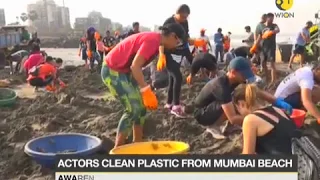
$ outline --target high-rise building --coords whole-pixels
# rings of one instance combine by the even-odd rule
[[[5,13],[4,9],[0,9],[0,26],[6,25]]]
[[[37,15],[37,19],[33,20],[29,20],[29,25],[35,28],[36,28],[40,35],[41,34],[49,33],[51,34],[64,33],[68,30],[70,29],[70,21],[69,8],[65,7],[57,6],[54,0],[39,0],[34,4],[29,4],[27,7],[28,14],[32,11],[36,12],[38,16]]]

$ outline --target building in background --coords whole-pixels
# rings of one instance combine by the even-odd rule
[[[39,34],[46,35],[56,35],[63,34],[67,33],[70,29],[70,21],[69,8],[63,6],[63,7],[57,5],[54,0],[38,0],[36,3],[27,5],[27,13],[29,13],[33,11],[37,13],[37,17],[34,21],[29,19],[29,26],[32,26]]]
[[[88,27],[93,27],[97,29],[101,34],[104,34],[106,30],[110,30],[113,29],[113,25],[111,21],[111,19],[103,17],[101,12],[93,11],[88,14],[88,17],[80,17],[75,19],[74,30],[75,32],[80,33],[81,31],[82,35]]]
[[[5,12],[5,10],[4,9],[0,9],[0,26],[2,26],[6,25]]]

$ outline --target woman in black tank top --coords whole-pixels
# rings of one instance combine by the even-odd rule
[[[239,113],[245,116],[242,126],[243,134],[243,154],[261,154],[284,155],[290,155],[294,154],[298,156],[298,171],[299,179],[317,180],[320,179],[320,175],[319,171],[320,167],[320,150],[312,143],[308,137],[304,136],[291,119],[284,111],[271,105],[265,106],[257,97],[257,89],[255,85],[251,84],[246,85],[239,85],[234,92],[233,99],[235,105]]]

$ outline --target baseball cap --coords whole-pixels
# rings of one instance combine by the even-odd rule
[[[251,68],[251,66],[249,60],[243,57],[235,57],[235,58],[231,60],[229,65],[229,69],[233,69],[240,73],[246,80],[247,83],[254,83],[255,81],[255,76]]]
[[[180,24],[176,23],[168,23],[170,24],[166,24],[163,26],[159,27],[159,30],[165,31],[169,33],[173,33],[172,32],[176,34],[177,37],[181,40],[185,39],[186,33],[184,29]]]

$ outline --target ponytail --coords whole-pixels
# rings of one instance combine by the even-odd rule
[[[254,106],[255,106],[255,105],[257,101],[257,88],[255,84],[246,84],[245,93],[245,101],[248,108],[250,108]]]

